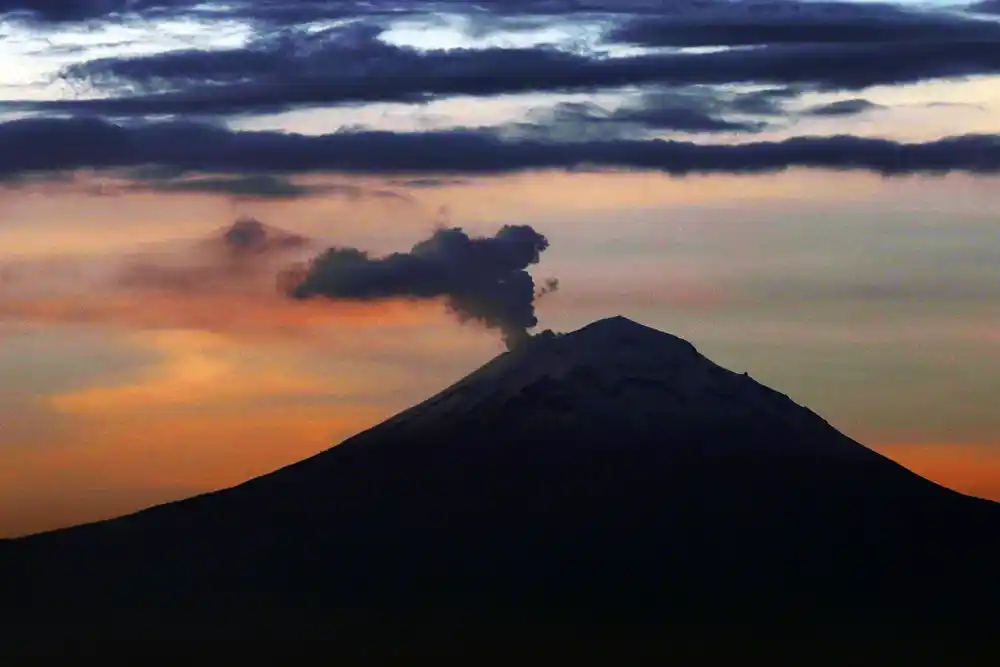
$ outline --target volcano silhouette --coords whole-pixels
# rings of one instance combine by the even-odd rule
[[[148,618],[156,614],[314,618],[367,613],[487,614],[499,609],[647,621],[700,618],[836,618],[956,620],[993,613],[1000,569],[1000,505],[946,490],[857,443],[788,397],[705,359],[689,342],[616,316],[564,335],[542,335],[497,358],[434,397],[318,455],[235,487],[143,511],[123,518],[3,542],[0,549],[5,573],[13,573],[2,599],[23,618]]]

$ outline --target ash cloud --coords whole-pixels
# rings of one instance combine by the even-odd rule
[[[282,279],[282,289],[293,299],[320,297],[342,301],[373,301],[404,298],[421,300],[442,299],[461,322],[474,321],[500,331],[508,348],[512,349],[530,338],[528,330],[536,326],[535,299],[557,289],[559,283],[552,278],[537,288],[526,268],[537,263],[549,244],[547,238],[528,225],[507,225],[492,236],[471,236],[459,227],[439,228],[428,238],[414,245],[410,251],[375,257],[360,249],[348,247],[331,247],[302,268],[285,274]]]
[[[312,239],[266,225],[257,219],[247,217],[238,219],[230,226],[182,253],[168,253],[164,255],[135,256],[127,262],[117,277],[117,285],[130,289],[195,294],[207,291],[218,292],[264,291],[276,272],[300,253],[308,252],[315,245]]]
[[[308,244],[309,240],[299,235],[268,227],[255,218],[246,217],[239,219],[222,234],[220,240],[223,247],[234,256],[258,255],[278,251],[282,251],[300,248]]]

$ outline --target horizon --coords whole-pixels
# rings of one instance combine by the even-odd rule
[[[252,0],[222,4],[151,0],[127,17],[105,13],[121,3],[68,2],[62,15],[40,0],[0,2],[0,144],[0,538],[107,518],[239,483],[320,452],[445,388],[504,350],[503,336],[569,330],[617,314],[689,341],[708,359],[786,394],[849,437],[933,481],[967,494],[1000,501],[1000,188],[1000,18],[995,3],[770,1],[694,3],[657,16],[635,3],[592,0],[592,12],[571,11],[570,3],[499,2],[478,11],[457,3],[297,1],[282,8]]]

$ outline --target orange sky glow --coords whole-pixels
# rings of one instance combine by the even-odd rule
[[[1000,198],[994,182],[970,177],[886,179],[862,175],[791,172],[769,176],[672,178],[648,174],[536,174],[473,179],[388,200],[331,196],[284,202],[233,202],[217,197],[182,195],[93,196],[70,183],[2,192],[0,202],[0,536],[15,535],[120,514],[151,504],[231,485],[316,453],[441,390],[503,350],[497,335],[473,323],[460,324],[440,302],[391,301],[374,304],[291,300],[277,290],[276,273],[329,244],[355,245],[379,253],[406,249],[440,223],[460,225],[475,233],[491,233],[504,223],[531,223],[552,241],[533,275],[560,278],[561,290],[539,300],[540,327],[564,330],[619,313],[689,339],[708,357],[790,395],[856,439],[943,485],[1000,501],[1000,418],[994,400],[1000,393],[1000,318],[995,309],[1000,262],[995,237]],[[316,242],[306,251],[228,263],[209,244],[221,230],[244,214]],[[356,179],[358,187],[399,187],[371,179]]]

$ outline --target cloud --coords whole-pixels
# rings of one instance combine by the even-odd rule
[[[701,26],[700,19],[676,25],[684,17],[663,19],[668,34],[691,35],[687,40],[742,47],[750,40],[754,48],[730,48],[708,52],[674,51],[613,57],[541,46],[526,48],[504,48],[419,50],[388,43],[382,39],[386,26],[367,20],[319,30],[296,28],[261,32],[245,46],[228,49],[187,49],[144,55],[109,57],[70,64],[60,76],[75,84],[85,82],[103,93],[93,98],[8,101],[3,106],[14,111],[93,113],[116,116],[209,115],[229,116],[277,112],[303,107],[382,102],[417,103],[444,97],[592,90],[639,86],[668,86],[752,84],[809,86],[829,90],[859,90],[869,87],[1000,72],[1000,24],[941,12],[913,12],[886,5],[838,4],[810,19],[813,31],[799,26],[816,11],[804,3],[779,3],[781,7],[800,7],[785,39],[772,38],[755,23],[746,23],[745,9],[730,16],[734,3],[721,3],[711,11],[730,18]],[[657,25],[646,17],[611,34],[609,46],[620,40],[655,42]],[[887,35],[851,38],[844,21],[867,33],[884,28]],[[718,37],[696,39],[696,34],[713,26]],[[877,21],[865,13],[876,12]]]
[[[985,14],[1000,14],[1000,0],[984,0],[970,6],[969,10],[973,12]]]
[[[799,167],[869,171],[887,175],[949,172],[1000,173],[1000,135],[965,135],[921,143],[906,143],[883,139],[847,136],[805,137],[724,145],[661,140],[600,140],[584,142],[506,141],[489,131],[451,131],[404,133],[382,132],[343,132],[314,136],[275,132],[235,131],[213,125],[178,122],[120,125],[97,119],[26,119],[0,124],[0,179],[29,173],[122,168],[152,165],[194,172],[235,174],[324,172],[459,175],[554,169],[606,168],[658,171],[678,175],[698,173],[761,173]]]
[[[862,98],[855,98],[851,99],[841,100],[811,107],[804,112],[807,115],[833,117],[838,117],[856,115],[867,112],[885,108],[885,107]]]
[[[241,200],[281,200],[300,199],[325,195],[346,196],[356,200],[371,194],[359,186],[334,184],[298,184],[288,177],[272,174],[251,174],[247,175],[226,175],[211,177],[177,178],[135,178],[124,185],[109,188],[102,186],[102,194],[143,191],[171,194],[218,194]]]
[[[40,324],[111,326],[131,330],[150,331],[184,329],[226,334],[244,340],[296,340],[316,342],[329,340],[333,331],[344,329],[357,338],[358,332],[391,325],[426,325],[438,322],[444,311],[437,303],[429,303],[423,306],[404,300],[370,303],[352,303],[326,304],[293,301],[275,294],[255,293],[183,292],[176,290],[113,289],[103,286],[86,293],[73,293],[28,297],[7,292],[0,293],[0,319]],[[342,335],[336,338],[338,349],[360,354],[366,352]]]
[[[887,2],[803,2],[799,0],[763,0],[744,2],[710,0],[701,2],[681,2],[664,11],[662,16],[630,19],[609,34],[608,40],[653,47],[754,46],[776,44],[850,44],[869,43],[883,45],[904,42],[927,42],[944,43],[998,38],[1000,26],[952,12],[913,8]]]
[[[0,17],[6,14],[21,15],[42,22],[63,23],[100,20],[120,20],[124,18],[170,16],[197,19],[221,18],[253,21],[271,26],[360,17],[389,17],[431,12],[465,13],[476,19],[477,23],[511,29],[503,20],[557,18],[578,15],[617,15],[673,18],[677,20],[725,21],[740,24],[804,27],[823,22],[846,28],[856,27],[861,21],[922,23],[935,24],[934,20],[921,17],[920,12],[886,2],[870,3],[871,7],[852,7],[850,2],[812,2],[806,7],[795,0],[752,0],[740,2],[729,0],[674,0],[669,3],[652,3],[647,0],[493,0],[488,3],[473,4],[465,0],[232,0],[225,2],[202,2],[198,0],[0,0]],[[969,11],[990,13],[994,8],[997,0],[985,0],[967,7]]]
[[[404,16],[413,12],[431,11],[438,0],[324,0],[237,0],[222,7],[216,7],[188,10],[189,14],[214,15],[223,14],[228,18],[249,21],[268,27],[275,26],[293,26],[311,22],[348,19],[362,17],[379,17]],[[445,0],[443,4],[461,7],[458,0]]]
[[[550,109],[538,110],[530,114],[527,122],[513,124],[504,129],[521,130],[520,137],[559,139],[610,139],[642,136],[642,130],[693,133],[734,132],[759,132],[767,128],[771,119],[785,115],[784,102],[800,95],[802,91],[793,87],[768,88],[754,91],[730,91],[708,86],[687,86],[642,91],[637,100],[610,110],[591,102],[562,103]]]
[[[740,107],[740,94],[725,99],[714,90],[702,88],[687,88],[647,91],[635,102],[610,110],[592,102],[565,102],[548,109],[537,109],[530,113],[527,121],[506,125],[501,131],[507,136],[526,138],[563,140],[610,139],[642,136],[646,131],[664,131],[690,133],[759,132],[768,125],[758,120],[732,118],[733,114],[745,113]]]
[[[220,404],[248,405],[255,399],[279,396],[286,399],[305,397],[333,399],[350,395],[343,387],[339,393],[330,382],[308,375],[293,372],[274,363],[259,363],[247,370],[245,359],[247,350],[218,334],[182,330],[156,332],[143,337],[145,343],[164,357],[158,367],[127,383],[104,386],[90,386],[50,397],[51,406],[61,412],[104,415],[191,407],[199,409]]]
[[[452,186],[468,185],[472,182],[466,179],[456,178],[420,177],[421,178],[405,179],[393,181],[393,185],[414,189],[427,189]]]
[[[271,26],[295,25],[310,22],[361,17],[397,16],[440,9],[455,11],[494,11],[501,15],[541,10],[547,14],[546,5],[561,13],[570,11],[573,0],[553,3],[548,0],[495,0],[488,5],[469,7],[467,0],[232,0],[224,2],[203,2],[199,0],[0,0],[0,17],[6,14],[24,17],[40,23],[65,23],[121,20],[131,18],[169,17],[174,18],[243,20]]]
[[[253,218],[242,218],[218,234],[188,248],[183,252],[136,255],[127,258],[114,279],[118,286],[130,289],[176,292],[187,294],[235,292],[266,292],[275,290],[275,278],[280,268],[318,247],[311,239],[268,226]]]
[[[302,236],[269,227],[255,218],[242,218],[233,223],[215,242],[232,257],[258,256],[263,254],[301,248],[309,244],[309,240]]]
[[[526,267],[538,262],[541,254],[548,246],[548,240],[530,226],[503,226],[494,237],[471,237],[460,228],[439,228],[427,239],[418,243],[408,252],[376,257],[356,248],[332,247],[311,261],[303,270],[290,273],[286,278],[288,294],[297,299],[321,297],[337,301],[374,301],[405,298],[420,300],[444,299],[449,309],[462,321],[475,321],[501,332],[508,347],[513,348],[528,336],[527,330],[537,325],[534,302],[537,297],[557,289],[558,281],[550,280],[538,291]]]
[[[127,10],[130,5],[150,4],[131,0],[0,0],[0,17],[8,14],[29,17],[39,21],[56,23],[84,21],[112,16]]]
[[[283,79],[291,83],[316,74],[313,69],[325,62],[341,60],[341,66],[356,72],[398,54],[406,54],[407,50],[387,44],[379,39],[385,28],[371,23],[361,22],[319,30],[297,29],[258,33],[246,46],[228,49],[182,49],[137,56],[103,58],[71,64],[61,70],[60,76],[67,80],[88,82],[93,86],[114,90],[140,92],[182,89],[197,85],[259,84],[273,79]]]
[[[118,20],[131,17],[185,17],[191,19],[223,18],[252,21],[270,26],[293,25],[316,21],[357,17],[401,16],[423,12],[461,12],[473,14],[487,22],[494,18],[516,18],[525,16],[554,17],[586,12],[611,13],[656,13],[645,0],[492,0],[488,3],[473,4],[465,0],[230,0],[226,2],[202,2],[198,0],[0,0],[0,15],[13,14],[29,17],[39,22],[64,23],[103,20]]]
[[[345,67],[355,55],[352,51],[310,58],[313,62],[299,62],[272,75],[265,69],[246,80],[226,82],[186,81],[157,72],[158,62],[142,63],[151,70],[136,81],[124,81],[124,74],[91,76],[108,76],[119,96],[98,98],[8,102],[3,105],[12,110],[69,113],[97,113],[115,116],[194,115],[231,115],[273,113],[296,108],[378,102],[418,103],[441,97],[464,96],[486,97],[507,94],[595,90],[647,85],[795,84],[812,86],[825,90],[859,90],[870,87],[1000,72],[1000,30],[997,35],[983,40],[840,44],[777,44],[746,50],[733,49],[706,53],[679,52],[605,58],[572,54],[549,48],[455,50],[430,52],[400,49],[361,66]],[[219,53],[204,51],[202,68],[209,74]],[[117,65],[108,62],[108,69],[120,70]]]
[[[36,191],[69,192],[98,196],[114,196],[142,193],[221,196],[237,201],[282,201],[312,198],[338,198],[355,202],[376,200],[405,207],[417,207],[417,200],[404,189],[429,188],[460,184],[459,179],[439,179],[431,178],[394,181],[387,184],[404,190],[345,182],[320,182],[304,183],[289,175],[270,173],[208,175],[188,172],[173,167],[146,166],[113,170],[94,178],[79,177],[71,172],[41,172],[8,174],[0,177],[0,189],[14,190],[31,187]]]

